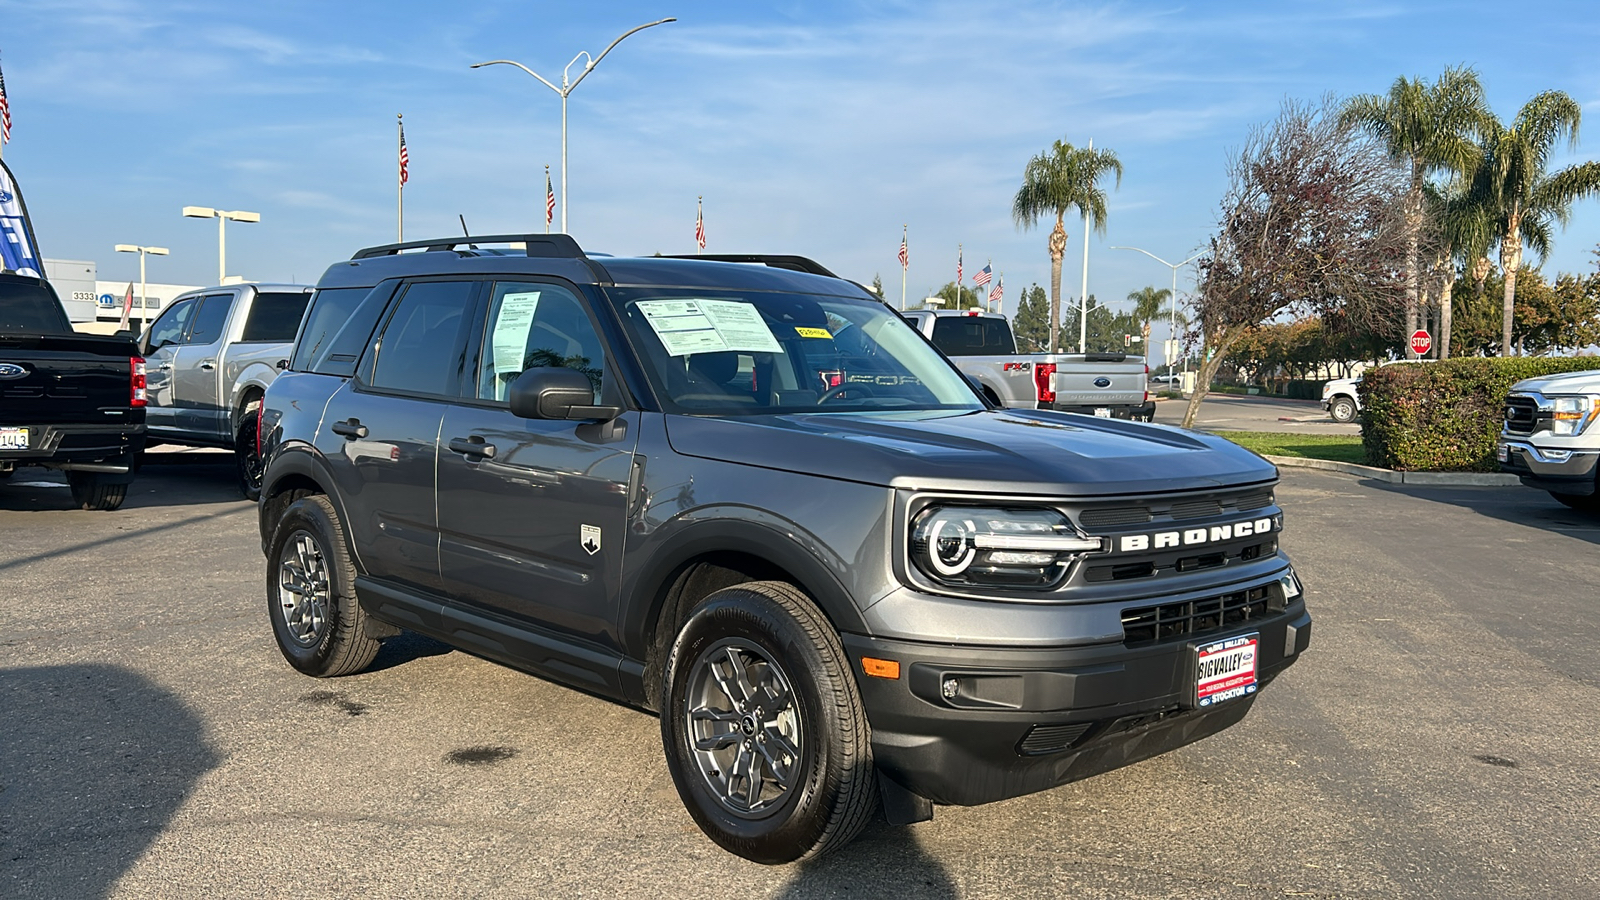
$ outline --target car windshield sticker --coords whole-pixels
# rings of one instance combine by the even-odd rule
[[[679,356],[718,351],[781,352],[781,347],[753,304],[736,301],[696,299],[692,300],[646,300],[635,304],[662,342],[669,355]]]
[[[827,329],[811,327],[801,327],[797,326],[795,330],[798,335],[805,338],[832,339],[833,335]]]
[[[492,337],[493,365],[495,373],[502,375],[512,375],[520,373],[523,367],[528,338],[540,293],[541,292],[507,293],[503,298],[494,326]]]

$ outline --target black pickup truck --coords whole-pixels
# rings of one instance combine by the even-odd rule
[[[75,333],[57,296],[46,281],[16,274],[0,274],[0,478],[8,477],[20,466],[42,466],[66,472],[75,505],[85,509],[116,510],[123,502],[144,448],[146,391],[144,362],[130,336],[98,336]]]

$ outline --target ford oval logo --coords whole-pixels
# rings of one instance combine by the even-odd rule
[[[1111,384],[1111,380],[1104,376],[1102,376],[1095,379],[1093,383],[1096,387],[1103,388],[1109,387]]]
[[[0,380],[12,380],[24,377],[28,374],[28,370],[20,365],[12,363],[0,363]]]

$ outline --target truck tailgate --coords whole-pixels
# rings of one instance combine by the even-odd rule
[[[1073,361],[1059,363],[1051,380],[1057,404],[1112,405],[1137,405],[1146,402],[1147,382],[1143,360],[1135,362]]]
[[[0,335],[0,425],[44,425],[104,422],[111,425],[130,420],[131,359],[137,356],[137,347],[126,339],[78,335]]]

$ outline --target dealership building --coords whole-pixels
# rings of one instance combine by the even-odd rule
[[[116,323],[120,321],[122,306],[129,288],[129,282],[108,281],[97,279],[97,263],[90,261],[43,259],[45,276],[55,289],[73,323]],[[152,320],[175,297],[204,286],[149,282],[144,285],[145,296],[141,297],[141,284],[136,281],[131,283],[133,303],[129,322],[137,329],[142,314],[145,321]]]

